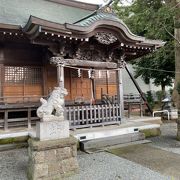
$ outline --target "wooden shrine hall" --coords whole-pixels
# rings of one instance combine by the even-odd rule
[[[31,1],[21,0],[21,3],[15,0],[1,0],[0,10],[0,128],[7,130],[10,127],[26,125],[30,128],[33,123],[37,120],[36,110],[39,105],[39,101],[40,97],[47,97],[56,86],[63,86],[67,89],[68,94],[65,98],[66,117],[70,122],[70,128],[81,128],[85,127],[121,123],[124,109],[123,96],[122,69],[125,68],[127,62],[152,52],[164,45],[164,42],[157,40],[150,40],[134,35],[128,28],[114,13],[109,5],[101,6],[95,5],[69,0],[29,0]]]

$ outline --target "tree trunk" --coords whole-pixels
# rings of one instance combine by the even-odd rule
[[[176,40],[175,45],[175,72],[176,70],[175,79],[175,83],[174,94],[174,98],[175,104],[179,111],[180,109],[180,95],[177,91],[176,88],[178,83],[180,83],[180,45]],[[174,20],[175,22],[174,21],[175,27],[175,37],[180,43],[180,1],[178,0],[176,0],[176,8],[177,12]],[[180,140],[180,118],[178,115],[177,126],[177,139]]]
[[[175,43],[175,72],[176,70],[175,79],[175,86],[173,94],[173,99],[175,104],[178,109],[180,109],[180,104],[179,99],[180,99],[179,95],[180,96],[177,91],[176,88],[178,83],[180,83],[180,45],[177,43]],[[180,28],[175,28],[175,34],[176,40],[177,38],[180,42]]]
[[[161,100],[162,101],[165,97],[165,85],[161,84],[162,95]]]
[[[180,96],[177,91],[176,88],[178,83],[180,83],[180,45],[176,40],[175,42],[175,73],[176,71],[175,76],[175,85],[173,95],[173,100],[175,104],[175,105],[179,110],[180,108],[180,101],[179,103]],[[177,39],[180,43],[180,11],[177,11],[177,13],[174,19],[175,28],[174,31],[175,39]],[[180,1],[178,0],[176,0],[175,3],[176,5],[174,7],[176,6],[176,10],[179,10],[180,8]]]
[[[177,88],[177,84],[180,83],[180,42],[179,44],[180,40],[180,0],[165,0],[168,4],[169,2],[172,9],[173,11],[174,9],[176,13],[174,19],[174,23],[175,27],[174,28],[175,50],[175,81],[173,95],[173,100],[175,105],[178,109],[180,112],[180,94],[178,94]],[[180,140],[180,116],[178,116],[177,125],[177,139]]]

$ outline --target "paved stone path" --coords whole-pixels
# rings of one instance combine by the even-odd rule
[[[147,144],[130,146],[111,150],[111,152],[121,157],[129,160],[142,165],[151,169],[159,172],[162,174],[167,175],[175,179],[180,179],[180,141],[176,141],[177,128],[177,124],[175,123],[164,123],[161,127],[161,132],[162,132],[161,136],[157,137],[149,138],[152,142],[151,144]]]
[[[149,144],[143,144],[139,145],[134,145],[117,149],[111,150],[111,152],[121,157],[139,164],[150,169],[158,172],[165,175],[176,178],[180,178],[180,155],[170,152],[154,147]]]

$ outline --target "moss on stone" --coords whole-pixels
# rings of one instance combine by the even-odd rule
[[[177,139],[179,142],[180,140],[180,134],[177,134],[176,140]]]
[[[2,139],[0,139],[0,144],[9,144],[16,143],[27,142],[28,140],[28,136],[25,136],[21,137],[17,137]]]
[[[151,129],[148,129],[140,130],[140,132],[144,133],[146,138],[151,137],[160,136],[161,134],[160,128],[155,128]]]
[[[80,141],[77,141],[77,150],[80,150]]]

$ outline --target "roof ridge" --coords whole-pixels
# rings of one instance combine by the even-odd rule
[[[72,0],[44,0],[47,1],[52,2],[64,5],[73,7],[92,11],[99,9],[99,5],[95,4],[91,4],[89,3],[83,2]]]
[[[72,24],[76,24],[88,18],[89,18],[94,15],[97,14],[97,10],[95,10],[95,11],[88,15],[77,21]]]

